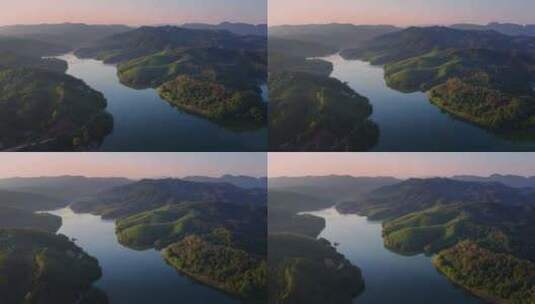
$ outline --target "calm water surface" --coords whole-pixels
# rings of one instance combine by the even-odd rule
[[[237,304],[240,303],[219,292],[205,286],[198,284],[179,274],[171,267],[167,265],[159,252],[155,250],[137,251],[121,246],[117,241],[115,234],[115,225],[113,221],[106,221],[97,216],[86,214],[76,214],[69,208],[51,212],[63,218],[63,225],[59,232],[71,238],[75,238],[77,244],[89,254],[98,259],[103,271],[103,276],[95,285],[107,293],[111,304],[145,304],[149,303],[168,304],[184,303],[195,304],[217,303],[222,304]]]
[[[67,73],[75,77],[83,80],[94,89],[103,93],[108,101],[108,111],[114,116],[114,129],[112,134],[107,137],[101,147],[101,151],[141,151],[145,152],[156,151],[260,151],[266,150],[267,144],[267,129],[241,132],[232,131],[208,120],[181,111],[160,98],[155,89],[136,90],[122,85],[117,76],[117,71],[115,65],[107,65],[99,61],[90,59],[80,59],[72,54],[57,57],[67,61],[69,65]]]
[[[384,248],[381,232],[382,228],[380,222],[370,222],[364,217],[353,215],[340,215],[334,208],[310,213],[326,219],[326,229],[321,233],[320,237],[327,239],[333,243],[339,243],[338,250],[343,254],[354,264],[361,267],[366,286],[365,291],[354,300],[354,304],[387,304],[391,303],[404,304],[483,304],[480,300],[473,297],[453,285],[434,268],[431,262],[431,258],[424,255],[408,257],[396,254]]]
[[[535,151],[535,138],[529,141],[517,142],[507,140],[478,127],[454,118],[429,102],[426,94],[420,92],[407,94],[388,88],[385,83],[383,68],[379,66],[373,66],[366,62],[360,61],[348,61],[337,55],[322,58],[333,63],[334,69],[332,76],[347,83],[358,93],[369,98],[374,110],[371,118],[379,125],[380,133],[379,143],[373,150],[380,151],[470,151]],[[535,137],[535,130],[531,136]]]

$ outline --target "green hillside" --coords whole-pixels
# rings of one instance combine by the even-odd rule
[[[368,119],[372,112],[372,108],[368,100],[355,92],[347,85],[336,79],[306,73],[292,72],[270,74],[270,132],[269,136],[271,149],[278,150],[313,151],[357,151],[370,149],[377,141],[379,134],[378,127]]]
[[[474,294],[477,295],[490,302],[512,304],[529,304],[535,302],[535,262],[519,258],[506,254],[500,254],[484,248],[473,242],[466,241],[460,243],[455,246],[440,253],[433,260],[434,266],[453,282],[462,286]]]
[[[269,264],[269,303],[277,304],[318,303],[324,304],[328,303],[345,304],[352,303],[352,299],[364,290],[364,282],[359,268],[353,265],[341,255],[324,239],[318,240],[304,236],[292,234],[271,234],[269,238],[268,256]]]
[[[77,200],[70,206],[75,212],[84,213],[90,213],[113,219],[122,218],[146,211],[153,210],[168,205],[179,205],[186,202],[213,202],[225,204],[235,204],[245,206],[266,206],[267,196],[264,189],[244,189],[230,184],[214,183],[201,183],[185,181],[178,179],[163,179],[159,180],[144,180],[126,185],[113,188],[91,196]]]
[[[29,211],[8,207],[0,206],[0,229],[28,229],[44,231],[52,233],[56,233],[62,225],[62,220],[60,217],[48,214],[35,214]]]
[[[88,255],[65,236],[52,234],[42,231],[22,229],[0,229],[0,293],[3,303],[9,304],[32,303],[46,303],[69,304],[76,302],[87,303],[85,299],[90,296],[94,298],[99,292],[92,288],[92,283],[100,278],[101,272],[97,260]],[[100,302],[91,301],[94,304],[104,304],[108,302],[105,297],[99,296]]]
[[[267,221],[265,207],[255,207],[225,203],[207,203],[199,202],[168,206],[134,215],[117,221],[116,231],[120,243],[131,248],[140,249],[157,248],[162,249],[162,254],[169,264],[179,271],[207,285],[224,291],[249,303],[265,303],[266,293],[266,232]]]

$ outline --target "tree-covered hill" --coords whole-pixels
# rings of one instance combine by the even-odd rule
[[[10,207],[30,211],[40,211],[57,209],[66,206],[67,202],[65,200],[51,196],[44,195],[25,192],[6,190],[0,190],[0,207]]]
[[[62,219],[58,216],[42,213],[44,214],[37,214],[26,210],[0,205],[0,229],[27,229],[44,231],[52,233],[56,233],[62,225]]]
[[[360,269],[352,264],[323,238],[319,240],[301,235],[300,234],[271,234],[268,239],[269,245],[268,250],[269,272],[269,304],[315,303],[330,304],[347,304],[352,303],[352,299],[364,290],[364,282]]]
[[[69,304],[73,303],[96,304],[106,304],[107,300],[105,295],[92,287],[92,283],[99,279],[101,275],[101,270],[96,259],[90,256],[66,237],[62,235],[57,235],[43,231],[27,229],[0,229],[0,295],[3,303],[9,304],[32,303],[46,303]]]
[[[238,204],[246,206],[259,206],[266,205],[267,198],[264,189],[246,189],[240,188],[231,184],[211,183],[201,183],[185,181],[178,179],[163,179],[161,180],[144,180],[102,192],[96,195],[76,201],[70,206],[74,211],[82,213],[91,213],[101,215],[106,218],[119,218],[132,215],[138,213],[151,210],[171,204],[180,204],[186,202],[197,202],[201,201]]]
[[[372,112],[372,107],[367,99],[352,90],[348,85],[329,77],[333,67],[329,62],[319,59],[308,59],[309,55],[320,56],[330,52],[326,47],[316,43],[307,43],[291,40],[275,38],[275,44],[269,48],[269,94],[270,98],[269,117],[269,142],[271,150],[300,151],[355,151],[368,150],[376,143],[379,133],[377,126],[368,119]]]
[[[367,150],[374,146],[379,136],[378,127],[368,119],[372,112],[372,108],[368,100],[355,92],[347,85],[336,79],[302,72],[282,72],[270,74],[269,86],[270,90],[270,129],[269,138],[270,145],[272,150],[313,151],[356,151]]]
[[[153,54],[166,50],[181,48],[216,48],[246,50],[256,50],[265,49],[267,42],[265,38],[259,37],[244,37],[224,31],[198,30],[184,28],[173,26],[150,27],[146,26],[126,32],[110,36],[94,42],[90,46],[78,49],[75,53],[78,57],[87,58],[95,58],[103,61],[107,63],[118,63]]]
[[[347,49],[342,52],[342,56],[348,59],[359,59],[367,61],[377,65],[395,62],[426,54],[434,50],[459,49],[485,49],[506,52],[512,51],[532,53],[535,41],[535,37],[511,36],[501,34],[494,31],[478,31],[460,30],[444,27],[435,26],[437,27],[411,27],[402,31],[392,33],[377,37],[367,42],[360,47],[352,49]]]
[[[10,52],[22,56],[38,57],[49,56],[55,56],[66,53],[70,50],[63,46],[61,46],[48,42],[15,37],[8,37],[0,36],[0,53]]]
[[[162,254],[171,266],[200,282],[215,288],[220,289],[249,303],[265,303],[266,291],[266,250],[267,218],[265,206],[250,206],[232,203],[210,202],[191,202],[178,205],[170,205],[130,216],[117,221],[117,236],[122,245],[137,249],[155,248],[163,249]]]
[[[23,68],[5,67],[0,69],[0,149],[10,149],[15,147],[19,150],[39,149],[39,145],[48,145],[49,150],[81,150],[98,144],[106,135],[110,133],[113,125],[113,119],[105,110],[107,103],[102,94],[92,89],[82,81],[64,74],[38,68]]]
[[[377,189],[365,196],[353,201],[344,202],[337,205],[338,212],[347,213],[357,213],[375,220],[383,220],[397,217],[436,206],[449,205],[459,203],[495,203],[513,205],[532,204],[532,197],[529,192],[522,189],[512,188],[499,183],[486,183],[459,181],[443,178],[432,178],[428,179],[412,179],[396,184]]]

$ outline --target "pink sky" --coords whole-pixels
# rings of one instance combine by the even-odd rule
[[[268,173],[270,177],[287,176],[328,175],[376,176],[413,177],[446,176],[465,174],[487,176],[493,174],[512,174],[528,176],[535,176],[535,153],[270,153],[268,158],[269,168]]]
[[[535,1],[529,0],[394,0],[269,0],[269,25],[294,24],[306,24],[311,23],[316,24],[336,22],[341,23],[366,24],[390,24],[406,26],[411,25],[447,24],[464,22],[479,23],[487,23],[492,21],[526,23],[535,23],[533,12],[535,8]]]
[[[240,175],[267,176],[267,157],[265,153],[0,153],[0,178],[11,177],[51,176],[70,175],[81,175],[91,177],[122,177],[135,178],[158,177],[180,177],[192,175],[219,176],[226,174]]]
[[[17,1],[3,0],[5,4],[0,5],[0,25],[74,22],[79,23],[102,24],[118,24],[139,25],[169,23],[174,24],[189,22],[195,22],[218,23],[224,21],[238,21],[254,23],[265,23],[267,16],[267,5],[264,0],[247,0],[245,4],[243,0],[110,0],[29,0]]]

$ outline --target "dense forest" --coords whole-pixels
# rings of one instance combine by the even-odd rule
[[[324,55],[328,50],[321,46],[314,48],[310,47],[310,43],[301,43],[277,39],[276,45],[270,45],[269,58],[270,127],[269,140],[271,150],[312,151],[356,151],[367,150],[374,146],[379,136],[379,129],[369,118],[373,110],[368,99],[354,92],[348,85],[328,76],[332,71],[332,65],[325,61],[316,59],[310,60],[306,58],[314,53],[318,56]]]
[[[326,303],[351,303],[353,298],[364,290],[364,282],[360,269],[352,264],[342,255],[325,239],[317,239],[326,224],[324,219],[316,216],[298,213],[331,207],[333,202],[328,200],[316,198],[302,193],[276,190],[269,190],[268,215],[269,224],[268,228],[269,304]]]
[[[45,148],[52,150],[86,150],[99,144],[106,135],[110,133],[113,126],[113,119],[105,110],[107,103],[101,93],[93,90],[83,82],[65,74],[67,63],[57,59],[44,59],[34,56],[26,56],[13,52],[3,52],[0,57],[0,149],[31,150],[39,150]],[[0,47],[9,42],[0,40]],[[48,54],[46,48],[40,55]]]
[[[47,214],[35,214],[31,211],[8,207],[0,206],[0,293],[3,303],[10,304],[29,303],[47,303],[70,304],[75,302],[85,304],[108,304],[107,298],[102,292],[92,287],[93,283],[101,277],[101,270],[97,260],[90,256],[65,236],[55,234],[62,225],[60,217]]]

